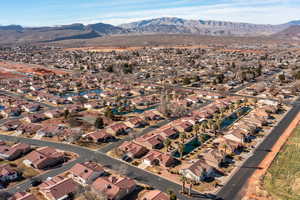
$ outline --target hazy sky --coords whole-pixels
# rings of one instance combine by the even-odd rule
[[[57,25],[75,23],[79,22],[86,24],[98,22],[110,23],[115,25],[145,19],[164,17],[177,17],[189,19],[216,20],[256,23],[261,24],[278,24],[300,19],[300,0],[1,0],[0,7],[0,24],[4,25],[13,24],[18,24],[26,26]]]

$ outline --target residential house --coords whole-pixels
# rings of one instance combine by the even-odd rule
[[[74,179],[69,178],[65,178],[61,176],[56,176],[52,178],[43,182],[39,187],[39,192],[48,200],[62,200],[69,199],[72,195],[78,191],[79,187],[73,180]]]
[[[136,117],[138,116],[130,118],[124,123],[131,128],[142,128],[146,126],[147,125],[149,124],[146,121],[140,117]]]
[[[161,127],[160,130],[157,130],[157,133],[162,136],[166,139],[168,138],[170,139],[174,139],[178,138],[179,134],[179,132],[174,128],[170,126],[166,127]]]
[[[83,137],[96,143],[110,142],[111,141],[115,140],[115,137],[112,135],[106,132],[106,130],[99,130],[92,132],[85,135]]]
[[[131,141],[126,141],[117,148],[129,157],[132,158],[139,158],[145,155],[148,151],[149,150],[145,147],[141,145]]]
[[[26,156],[23,162],[26,166],[33,167],[37,169],[43,169],[47,168],[52,167],[61,163],[65,161],[65,157],[63,152],[60,152],[53,148],[49,147],[42,147],[35,150],[33,151]]]
[[[147,110],[149,111],[145,111],[143,114],[144,118],[147,120],[151,121],[162,120],[163,118],[161,114],[162,113],[160,113],[156,110]]]
[[[1,130],[6,131],[12,131],[17,129],[22,123],[20,120],[11,120],[9,121],[8,121],[1,125]]]
[[[136,185],[135,181],[129,178],[125,177],[126,178],[120,177],[116,177],[112,175],[109,177],[101,177],[95,180],[91,186],[94,191],[100,192],[106,195],[107,199],[108,200],[120,200],[124,198],[135,190],[137,185]]]
[[[225,162],[226,162],[226,156],[225,152],[222,152],[217,149],[209,148],[208,149],[204,149],[206,150],[199,156],[199,158],[203,158],[207,164],[217,169]]]
[[[180,174],[191,180],[198,182],[208,180],[206,179],[214,178],[216,174],[216,170],[211,166],[207,164],[205,160],[201,159],[199,159],[186,168],[184,168],[180,170]]]
[[[113,124],[106,128],[106,131],[111,134],[118,136],[119,135],[124,135],[128,134],[131,130],[132,129],[125,124],[126,123],[120,122],[122,123],[117,123]]]
[[[97,163],[89,161],[90,162],[78,163],[71,168],[68,172],[70,177],[77,182],[82,185],[85,186],[91,183],[97,178],[104,174],[105,172],[103,168]]]
[[[163,153],[159,151],[155,150],[150,150],[146,156],[144,156],[143,161],[145,164],[150,166],[153,165],[158,165],[166,167],[170,167],[174,165],[175,165],[177,160],[174,158],[169,154]]]
[[[140,200],[170,200],[170,198],[167,194],[162,192],[163,191],[157,190],[150,190],[145,192],[137,199]]]
[[[11,147],[4,144],[0,145],[0,158],[8,160],[14,160],[18,158],[23,155],[24,155],[30,151],[31,149],[30,145],[29,145],[22,143],[18,143],[12,146]]]
[[[0,182],[3,183],[11,182],[17,180],[17,179],[21,177],[20,176],[19,172],[14,169],[13,168],[8,165],[10,164],[6,164],[4,165],[0,165]]]
[[[160,149],[164,147],[164,140],[166,139],[159,134],[157,134],[152,132],[145,135],[139,137],[135,139],[136,142],[148,148],[149,149]]]

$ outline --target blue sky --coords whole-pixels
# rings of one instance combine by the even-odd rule
[[[3,0],[0,5],[0,25],[17,24],[28,26],[55,25],[69,24],[78,22],[86,24],[101,22],[117,25],[124,23],[153,18],[164,17],[177,17],[189,19],[216,20],[240,22],[245,22],[263,24],[278,24],[300,19],[300,0]]]

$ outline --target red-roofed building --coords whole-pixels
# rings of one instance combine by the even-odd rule
[[[104,170],[98,163],[92,162],[86,162],[84,163],[78,163],[71,168],[68,172],[69,172],[69,177],[74,178],[72,179],[84,186],[91,183],[97,178],[106,172]]]
[[[47,168],[52,167],[63,162],[64,162],[64,154],[63,152],[59,152],[55,149],[50,147],[42,147],[38,149],[33,151],[26,156],[23,162],[26,166],[34,167],[35,168],[39,169],[43,169]]]
[[[39,186],[39,190],[41,194],[43,194],[46,199],[51,200],[63,200],[68,198],[78,190],[79,185],[78,185],[70,178],[65,178],[60,176],[56,176],[44,182]]]
[[[127,178],[111,176],[109,177],[102,177],[97,179],[93,182],[92,187],[93,190],[103,193],[107,198],[107,200],[118,200],[122,199],[135,190],[136,186],[136,185],[135,181],[131,179],[126,177]]]

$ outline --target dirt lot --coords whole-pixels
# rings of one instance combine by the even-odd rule
[[[16,74],[9,72],[0,72],[0,81],[2,79],[17,78],[23,78],[26,77],[20,74]]]
[[[3,70],[7,69],[7,72],[4,73],[10,73],[18,75],[19,72],[21,77],[22,75],[22,73],[31,73],[38,75],[46,75],[51,73],[60,74],[66,74],[66,72],[60,70],[54,69],[48,69],[42,66],[19,63],[10,62],[0,61],[0,65]],[[25,74],[23,75],[24,76]]]

